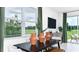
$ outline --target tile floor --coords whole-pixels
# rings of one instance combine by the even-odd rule
[[[75,39],[72,40],[70,39],[69,38],[67,42],[69,43],[73,43],[77,44],[78,43],[79,45],[79,39],[75,40]]]
[[[73,43],[62,43],[61,45],[61,49],[62,48],[67,52],[79,52],[79,44]]]

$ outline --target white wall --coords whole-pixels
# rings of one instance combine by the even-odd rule
[[[62,26],[62,22],[64,22],[62,20],[63,16],[62,18],[62,13],[59,13],[55,11],[50,7],[43,7],[42,11],[43,21],[42,20],[43,24],[43,30],[47,28],[48,24],[48,17],[50,17],[56,19],[56,29],[49,29],[46,31],[53,31],[53,32],[57,31],[59,26]]]

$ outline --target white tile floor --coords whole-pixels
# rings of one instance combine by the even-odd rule
[[[63,43],[62,45],[61,43],[61,48],[62,48],[67,52],[79,52],[79,44],[71,43]]]
[[[75,40],[75,39],[72,40],[70,39],[69,38],[67,42],[69,43],[73,43],[77,44],[78,43],[79,45],[79,39]]]
[[[29,38],[26,39],[26,37],[16,37],[12,38],[5,38],[4,41],[4,52],[24,52],[22,50],[18,49],[12,45],[22,43],[24,42],[28,42],[30,40],[26,40]],[[61,46],[61,48],[65,50],[67,52],[79,52],[79,43],[74,44],[76,43],[62,43]]]
[[[27,37],[14,37],[10,38],[4,38],[4,52],[17,52],[22,50],[18,49],[15,47],[13,45],[25,42],[28,42],[29,41],[29,37],[25,38]]]

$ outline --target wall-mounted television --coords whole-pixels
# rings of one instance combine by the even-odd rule
[[[54,28],[55,30],[56,26],[56,19],[55,19],[48,17],[48,28],[52,28],[53,29]]]

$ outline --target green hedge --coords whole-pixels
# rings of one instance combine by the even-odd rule
[[[5,31],[5,37],[11,37],[20,36],[21,34],[21,28],[20,24],[16,22],[17,23],[10,22],[6,22]]]
[[[11,37],[15,36],[19,36],[21,33],[21,27],[8,26],[6,26],[6,37],[7,37],[11,36],[9,37],[13,36]]]

